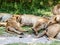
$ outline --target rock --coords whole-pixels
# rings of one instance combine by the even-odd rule
[[[7,20],[12,17],[12,14],[4,13],[0,13],[0,20],[1,22],[5,22]]]

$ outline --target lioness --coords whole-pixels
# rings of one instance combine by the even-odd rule
[[[54,39],[56,35],[60,32],[60,24],[57,23],[57,24],[50,25],[50,26],[45,29],[47,30],[45,30],[40,34],[36,37],[40,37],[44,35],[47,35],[49,39]]]
[[[15,15],[10,15],[7,13],[0,13],[0,15],[1,21],[0,19],[1,23],[0,21],[0,26],[4,26],[5,28],[6,24],[6,21],[12,17],[15,17],[17,22],[20,22],[21,18],[20,20],[21,15],[17,15],[13,14]]]
[[[30,25],[33,26],[35,24],[33,23],[37,23],[36,22],[40,17],[32,15],[26,14],[25,14],[21,16],[21,24],[22,26],[26,25]]]
[[[27,14],[21,16],[21,26],[27,25],[31,26],[30,25],[33,27],[31,29],[35,32],[36,36],[38,34],[38,30],[40,30],[40,29],[45,27],[45,23],[47,23],[49,19],[44,17],[42,17],[31,15],[25,15]]]

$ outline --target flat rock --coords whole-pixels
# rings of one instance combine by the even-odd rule
[[[35,38],[31,37],[30,36],[21,38],[13,36],[14,37],[0,37],[0,44],[6,44],[17,43],[21,42],[22,43],[51,43],[53,41],[48,41],[46,37],[39,38]]]

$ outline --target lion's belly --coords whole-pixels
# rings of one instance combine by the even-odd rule
[[[48,29],[46,34],[48,35],[46,36],[53,37],[58,33],[60,29],[60,25],[59,24],[55,24],[55,25],[50,26],[46,29]]]

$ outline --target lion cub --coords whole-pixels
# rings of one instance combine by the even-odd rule
[[[24,31],[21,27],[19,22],[17,22],[17,18],[16,17],[12,17],[6,21],[7,25],[6,23],[6,28],[7,30],[6,31],[10,33],[10,32],[14,32],[18,34],[24,34],[22,33],[27,31]]]
[[[23,15],[15,15],[15,14],[11,17],[16,17],[17,20],[20,24],[21,20],[21,16]]]
[[[21,15],[12,15],[10,18],[7,17],[5,17],[10,15],[6,15],[4,13],[1,13],[2,15],[0,16],[8,18],[7,20],[4,20],[4,22],[2,21],[2,22],[0,22],[0,26],[4,26],[5,27],[6,26],[6,22],[7,20],[13,17],[15,17],[17,22],[20,22],[21,19],[20,19],[21,18]],[[4,14],[4,15],[3,14]],[[3,15],[3,16],[2,16]]]

